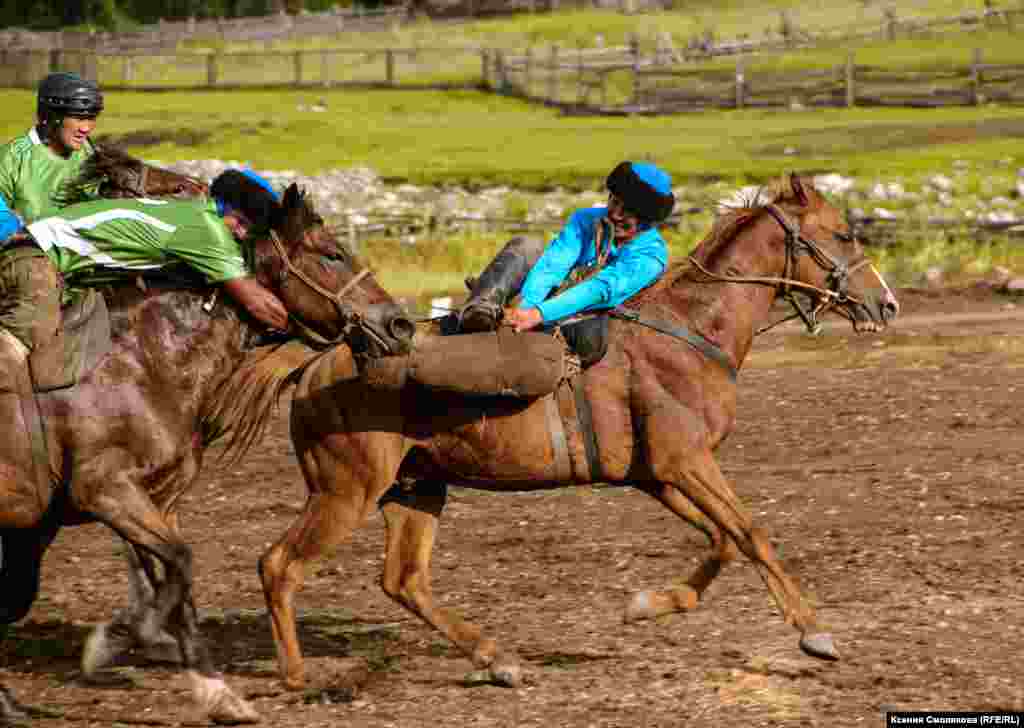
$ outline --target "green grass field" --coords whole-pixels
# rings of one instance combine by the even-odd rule
[[[265,169],[292,169],[311,174],[334,168],[366,164],[387,179],[421,184],[504,185],[533,189],[562,185],[580,189],[595,188],[614,164],[624,158],[648,158],[665,166],[681,184],[714,179],[759,183],[788,171],[816,172],[828,170],[859,176],[917,176],[949,169],[955,159],[978,165],[1023,159],[1024,109],[991,106],[937,110],[867,109],[784,112],[733,111],[650,118],[576,118],[514,100],[476,92],[379,91],[334,91],[322,92],[268,92],[110,93],[98,132],[123,140],[134,154],[164,161],[210,158],[237,160]],[[9,139],[27,128],[34,112],[33,94],[27,91],[1,90],[0,135]],[[328,110],[318,114],[307,109],[321,99]]]

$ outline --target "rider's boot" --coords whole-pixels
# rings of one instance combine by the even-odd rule
[[[475,281],[468,282],[472,293],[457,313],[459,331],[468,333],[497,330],[504,306],[518,292],[530,270],[544,252],[545,244],[542,239],[519,236],[510,240],[487,266]]]

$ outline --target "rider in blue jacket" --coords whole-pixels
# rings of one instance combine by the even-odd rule
[[[498,254],[474,283],[471,296],[460,311],[459,322],[462,331],[483,331],[496,329],[505,304],[517,291],[521,293],[520,306],[503,311],[505,322],[520,331],[559,321],[578,313],[615,307],[656,281],[666,269],[668,254],[667,247],[656,225],[668,217],[675,205],[670,176],[653,163],[625,161],[616,166],[607,179],[609,194],[607,206],[576,210],[559,234],[546,246],[528,238],[513,238]]]

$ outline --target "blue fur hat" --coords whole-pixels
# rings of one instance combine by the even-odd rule
[[[670,215],[675,203],[670,175],[652,163],[624,161],[617,165],[607,179],[607,189],[620,199],[627,210],[635,215],[643,222],[650,224],[662,222]]]

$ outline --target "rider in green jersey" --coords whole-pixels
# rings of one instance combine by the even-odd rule
[[[281,301],[253,277],[242,242],[251,230],[269,227],[279,204],[268,184],[249,171],[227,170],[210,185],[210,201],[122,200],[95,200],[65,207],[57,214],[29,224],[26,234],[16,236],[6,255],[19,257],[15,275],[0,275],[0,325],[20,339],[32,352],[44,350],[59,337],[61,282],[94,271],[136,273],[182,262],[202,275],[208,283],[220,285],[256,319],[272,329],[285,330],[288,315]],[[38,386],[40,377],[32,370]]]
[[[70,73],[54,73],[46,77],[40,85],[37,100],[37,123],[29,131],[0,147],[0,245],[24,224],[55,212],[58,207],[54,197],[64,182],[77,177],[82,165],[95,152],[89,138],[103,109],[103,97],[96,85]]]

